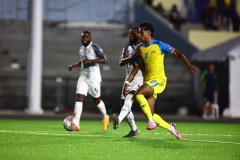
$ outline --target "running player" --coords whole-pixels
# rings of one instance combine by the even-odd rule
[[[137,136],[140,132],[136,125],[136,124],[134,120],[134,116],[131,110],[132,105],[134,98],[134,96],[137,90],[143,83],[143,79],[142,74],[140,70],[136,73],[136,75],[131,83],[129,83],[127,88],[124,88],[125,85],[127,81],[124,82],[123,87],[124,89],[121,95],[121,101],[122,107],[121,111],[119,115],[115,114],[112,115],[113,123],[113,129],[117,129],[122,121],[125,117],[127,122],[131,128],[131,131],[123,137],[132,137]],[[139,34],[139,29],[137,28],[131,28],[129,32],[129,43],[128,43],[124,46],[119,65],[122,66],[126,65],[126,81],[134,67],[133,60],[133,55],[136,49],[138,44],[140,43]]]
[[[80,75],[77,83],[76,94],[76,98],[74,110],[74,115],[78,122],[77,126],[78,126],[77,130],[80,130],[80,120],[82,112],[83,105],[84,99],[88,92],[93,98],[94,102],[94,103],[102,114],[103,118],[102,123],[102,128],[105,132],[107,130],[109,123],[109,115],[107,115],[106,108],[104,102],[100,99],[101,91],[101,75],[99,65],[100,63],[104,63],[106,62],[106,58],[102,50],[99,45],[96,44],[91,41],[91,33],[88,31],[84,31],[81,36],[82,36],[81,40],[82,44],[79,51],[80,58],[80,62],[68,66],[68,70],[70,71],[75,68],[80,67]]]
[[[181,134],[177,130],[175,124],[169,124],[162,119],[158,114],[154,113],[154,105],[158,94],[162,93],[166,87],[167,79],[165,75],[164,66],[164,55],[168,53],[172,54],[176,56],[183,61],[191,72],[199,71],[197,67],[193,66],[183,54],[168,44],[165,43],[158,40],[153,39],[154,27],[151,22],[142,22],[139,29],[141,42],[140,46],[136,51],[134,57],[139,57],[137,58],[139,66],[142,71],[144,80],[144,84],[140,87],[136,93],[136,98],[139,103],[141,108],[148,119],[149,123],[146,129],[149,130],[157,129],[157,125],[165,129],[166,129],[178,139],[181,140],[182,138]],[[127,83],[132,81],[134,75],[130,75]]]

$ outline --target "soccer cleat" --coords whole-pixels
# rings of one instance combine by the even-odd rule
[[[109,123],[109,116],[108,114],[106,118],[102,120],[102,127],[103,131],[106,131],[108,129]]]
[[[171,134],[175,136],[178,140],[181,140],[182,138],[181,133],[180,135],[180,131],[179,133],[176,128],[176,124],[170,124],[170,129],[169,130]]]
[[[136,131],[131,131],[127,134],[122,137],[126,138],[130,138],[135,137],[140,134],[140,130],[138,129],[134,130]]]
[[[149,124],[146,128],[148,130],[154,130],[158,127],[157,126],[154,122],[153,124]]]
[[[111,117],[113,121],[113,129],[115,129],[115,130],[119,128],[119,122],[118,115],[114,113],[113,115],[112,113],[112,117]]]
[[[80,126],[77,126],[75,130],[76,131],[80,131]]]

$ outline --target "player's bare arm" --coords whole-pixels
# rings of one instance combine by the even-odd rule
[[[119,65],[122,66],[124,66],[129,63],[133,60],[133,56],[128,57],[128,56],[125,51],[123,54],[123,57],[120,57]]]
[[[83,62],[85,64],[92,64],[99,63],[103,64],[106,63],[106,58],[104,54],[101,55],[100,56],[99,54],[98,59],[84,59]]]
[[[81,63],[82,62],[79,62],[68,66],[68,70],[71,71],[72,71],[73,67],[74,68],[80,67]]]
[[[145,69],[144,65],[141,55],[141,51],[139,46],[138,46],[135,52],[132,57],[136,59],[138,61],[139,69],[142,71],[144,71],[144,67]]]
[[[173,54],[179,58],[187,65],[188,69],[192,72],[197,72],[198,71],[198,67],[195,66],[191,64],[185,56],[179,51],[175,49],[174,50],[172,53]]]

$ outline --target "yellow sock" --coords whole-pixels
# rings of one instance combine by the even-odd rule
[[[159,115],[154,113],[153,118],[156,124],[161,127],[165,129],[169,130],[170,126],[167,122],[162,119]]]
[[[146,99],[142,94],[138,94],[140,95],[136,95],[136,98],[139,103],[141,108],[145,115],[148,119],[152,119],[153,118],[150,108]]]

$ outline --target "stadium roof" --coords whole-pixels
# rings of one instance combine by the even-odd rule
[[[239,37],[232,39],[226,42],[219,45],[203,51],[196,52],[196,53],[192,55],[191,60],[195,62],[210,62],[215,61],[222,62],[226,60],[229,56],[230,51],[238,46],[240,46],[240,35]]]

